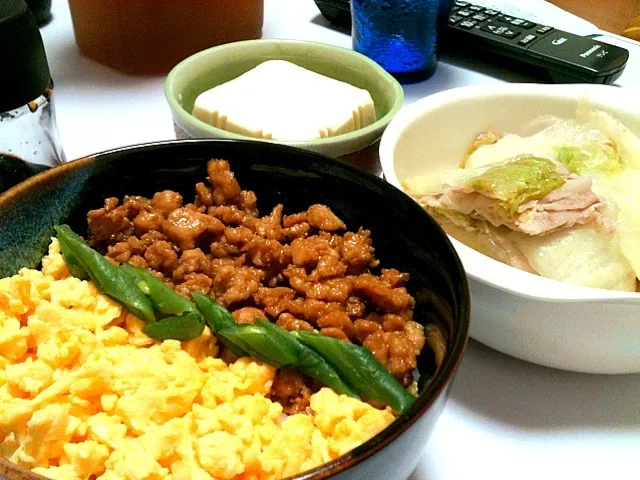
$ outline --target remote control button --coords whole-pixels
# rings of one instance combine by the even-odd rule
[[[553,30],[554,30],[554,28],[549,26],[542,26],[536,30],[536,33],[541,34],[545,34]]]
[[[497,20],[503,23],[507,23],[511,25],[516,26],[520,28],[529,29],[535,27],[537,24],[523,19],[503,14],[499,16],[498,15]]]
[[[476,12],[480,12],[484,11],[484,7],[483,7],[476,5],[472,5],[468,7],[470,11],[471,10]]]
[[[528,34],[520,40],[519,40],[518,44],[523,46],[527,45],[537,38],[537,36],[532,34]]]
[[[459,0],[455,2],[455,6],[460,7],[467,7],[469,4],[469,2],[463,1],[459,1]]]
[[[559,36],[559,37],[552,40],[551,44],[554,46],[559,46],[565,44],[568,40],[568,38],[563,36]]]
[[[496,10],[492,9],[488,9],[483,12],[483,13],[489,16],[495,16],[500,14],[500,12]]]
[[[498,16],[497,19],[499,22],[506,23],[510,23],[517,18],[512,16],[501,14],[503,15]]]
[[[480,13],[475,15],[471,18],[474,20],[481,22],[489,19],[489,17],[487,15],[481,14]]]
[[[465,20],[458,24],[458,26],[463,28],[466,29],[470,29],[477,25],[477,22],[468,20]]]
[[[456,14],[462,17],[468,17],[472,15],[472,12],[471,12],[467,10],[460,10],[456,12]]]
[[[481,27],[481,31],[486,31],[491,33],[505,38],[512,39],[518,36],[519,32],[516,32],[505,26],[500,26],[492,24],[488,24]]]
[[[451,15],[453,16],[449,17],[448,22],[450,25],[454,25],[458,23],[459,21],[463,19],[464,18],[456,15]]]

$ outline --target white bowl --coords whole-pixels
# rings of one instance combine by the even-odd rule
[[[640,293],[620,292],[576,286],[540,277],[503,264],[483,255],[450,237],[470,278],[473,321],[470,336],[490,347],[518,358],[550,367],[590,373],[640,373]],[[452,89],[429,96],[401,110],[384,133],[380,145],[380,157],[385,179],[400,189],[401,182],[414,176],[436,174],[455,168],[475,135],[489,127],[498,131],[520,133],[523,126],[540,115],[550,114],[566,118],[574,118],[577,102],[586,100],[593,106],[611,113],[636,133],[640,134],[640,92],[607,86],[581,85],[493,84]]]

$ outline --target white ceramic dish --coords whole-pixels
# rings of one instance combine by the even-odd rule
[[[483,255],[451,238],[470,279],[473,318],[470,336],[494,349],[531,362],[555,368],[592,373],[625,373],[640,372],[640,293],[627,293],[575,286],[540,277],[503,264]],[[456,167],[474,136],[490,127],[500,131],[518,133],[526,123],[543,114],[551,114],[566,118],[574,118],[577,102],[586,100],[595,107],[611,113],[636,133],[640,134],[640,92],[607,86],[585,85],[492,84],[451,89],[425,98],[403,109],[390,124],[381,140],[380,157],[385,178],[399,189],[403,180],[419,175],[437,174]]]

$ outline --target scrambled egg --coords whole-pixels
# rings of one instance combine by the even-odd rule
[[[311,397],[311,414],[284,415],[281,405],[267,399],[275,374],[275,368],[244,357],[229,365],[219,359],[216,338],[208,329],[200,338],[187,342],[171,340],[157,342],[141,334],[143,323],[98,291],[93,284],[70,276],[59,251],[59,244],[54,239],[40,271],[24,269],[12,278],[0,279],[0,456],[51,479],[145,480],[276,479],[293,475],[337,458],[375,435],[395,419],[390,410],[379,410],[362,402],[324,388]]]

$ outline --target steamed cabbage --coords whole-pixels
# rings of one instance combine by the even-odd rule
[[[476,168],[486,166],[512,158],[522,154],[528,154],[557,161],[557,148],[561,146],[569,146],[581,148],[597,145],[611,145],[611,140],[599,130],[593,128],[589,125],[580,123],[574,120],[560,119],[556,117],[545,115],[531,122],[525,126],[525,130],[534,132],[528,136],[507,133],[495,143],[491,145],[482,146],[471,153],[464,164],[464,168]]]
[[[620,250],[629,262],[635,273],[636,277],[640,278],[640,169],[627,169],[622,172],[609,178],[601,178],[597,183],[599,190],[610,202],[610,208],[616,212],[612,215],[616,218],[616,232]]]
[[[640,138],[632,132],[621,122],[605,112],[581,106],[578,110],[577,115],[579,121],[588,127],[599,131],[608,138],[615,145],[623,164],[632,169],[640,169]]]
[[[416,179],[406,182],[405,187],[443,226],[450,235],[484,254],[515,267],[553,279],[578,285],[615,290],[635,291],[640,277],[640,139],[622,123],[605,112],[580,106],[575,120],[544,116],[530,123],[527,137],[510,133],[499,135],[481,135],[482,142],[473,145],[461,168],[445,173],[439,181]]]
[[[583,146],[576,146],[564,145],[557,148],[557,160],[571,172],[580,175],[600,174],[611,175],[621,173],[624,169],[619,156],[613,145],[603,144],[590,144]]]
[[[563,185],[565,181],[557,171],[556,165],[550,160],[529,155],[521,155],[502,164],[494,166],[468,180],[464,186],[475,190],[488,192],[495,198],[499,200],[503,208],[513,215],[519,206],[528,201],[542,198],[550,192]]]
[[[636,276],[628,261],[622,254],[615,241],[604,233],[593,227],[583,226],[543,236],[519,236],[516,243],[527,259],[535,272],[545,277],[578,285],[615,290],[630,291],[635,290]]]

